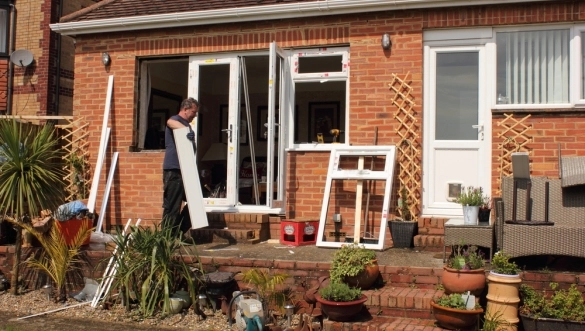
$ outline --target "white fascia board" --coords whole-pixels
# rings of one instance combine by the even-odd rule
[[[292,18],[331,15],[349,14],[382,11],[427,8],[452,7],[517,3],[542,2],[551,0],[400,0],[328,0],[322,1],[235,8],[154,15],[139,16],[65,23],[58,23],[50,24],[51,30],[64,35],[74,35],[154,29],[241,22],[251,21],[285,19]]]

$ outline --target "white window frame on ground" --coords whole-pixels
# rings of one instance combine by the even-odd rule
[[[295,84],[301,82],[321,82],[342,81],[346,82],[346,92],[345,100],[340,101],[346,105],[340,105],[341,110],[346,110],[339,115],[345,119],[343,128],[345,140],[339,145],[348,145],[349,139],[349,58],[349,47],[330,47],[326,48],[295,50],[290,50],[290,66],[292,81],[289,91],[291,108],[288,114],[288,122],[294,124],[289,126],[288,145],[292,150],[306,150],[310,151],[315,150],[331,150],[334,146],[340,144],[320,143],[295,143],[294,138],[295,126],[303,123],[297,123],[295,119],[295,109],[294,105],[295,99]],[[342,61],[341,71],[331,72],[298,73],[299,58],[304,57],[316,57],[337,56],[341,55]]]

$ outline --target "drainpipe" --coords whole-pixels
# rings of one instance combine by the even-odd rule
[[[12,113],[13,86],[13,77],[14,65],[10,59],[9,61],[8,79],[7,94],[7,115],[11,115]],[[14,4],[10,4],[11,12],[10,18],[11,22],[11,28],[10,43],[9,41],[10,46],[10,50],[9,54],[11,55],[15,51],[15,47],[16,13],[16,9]]]

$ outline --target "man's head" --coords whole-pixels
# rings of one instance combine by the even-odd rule
[[[199,109],[200,103],[195,99],[191,97],[182,101],[180,108],[179,115],[185,119],[189,122],[191,122],[197,115],[197,113]]]

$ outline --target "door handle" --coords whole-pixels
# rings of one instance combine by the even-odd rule
[[[231,128],[227,129],[223,129],[220,131],[227,133],[227,137],[230,143],[232,142],[232,125],[228,126]]]
[[[477,129],[480,137],[478,138],[483,141],[484,139],[484,126],[483,124],[479,124],[477,125],[472,125],[472,129],[473,128]]]

